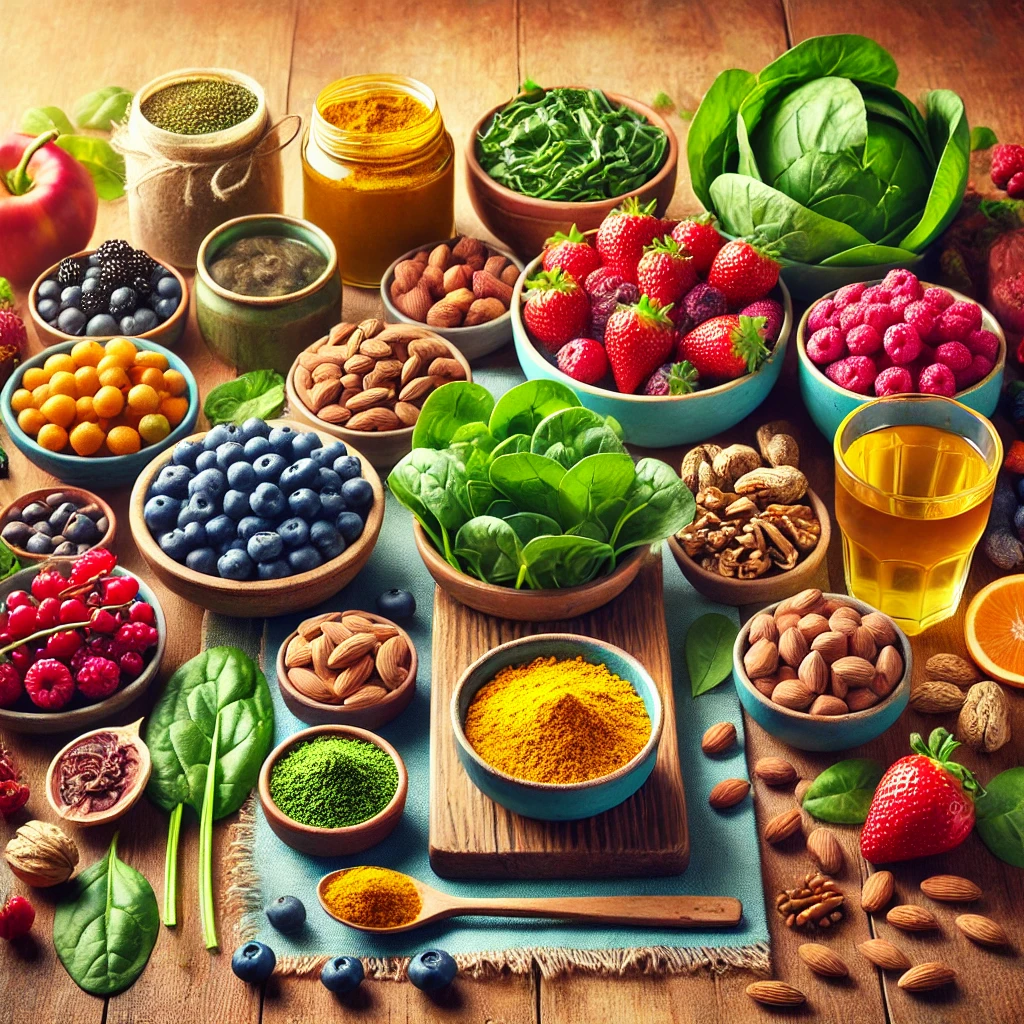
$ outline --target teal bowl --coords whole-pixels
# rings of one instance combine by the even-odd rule
[[[897,635],[897,645],[904,662],[904,672],[896,687],[888,697],[872,707],[840,716],[822,716],[791,710],[773,702],[753,686],[743,667],[743,655],[747,648],[751,616],[741,629],[735,641],[733,652],[733,678],[741,704],[746,712],[768,733],[792,747],[806,751],[827,752],[850,749],[874,740],[892,726],[901,716],[909,702],[913,663],[912,649],[906,634],[893,622]],[[863,615],[876,611],[872,606],[843,594],[823,594],[827,598],[835,598],[854,608]],[[773,614],[780,601],[761,609],[762,613]]]
[[[908,269],[917,274],[927,260],[927,252],[909,261],[863,266],[833,266],[811,265],[789,261],[782,261],[781,277],[797,301],[803,303],[813,302],[827,292],[832,293],[847,284],[867,280],[880,279],[892,269]]]
[[[64,483],[101,492],[132,483],[143,468],[157,455],[193,432],[200,411],[199,392],[195,378],[185,362],[171,351],[159,345],[137,337],[128,338],[140,349],[158,352],[166,358],[170,368],[179,371],[185,378],[188,386],[189,408],[184,418],[163,441],[143,447],[137,453],[115,456],[84,456],[52,452],[41,447],[19,427],[11,405],[12,394],[20,387],[24,372],[31,367],[39,367],[54,354],[70,352],[73,346],[84,339],[78,338],[51,346],[21,364],[7,381],[0,396],[0,418],[14,445],[33,463]]]
[[[456,686],[451,702],[451,721],[460,761],[473,783],[494,802],[524,817],[552,821],[576,820],[600,814],[620,804],[634,794],[647,780],[654,768],[663,727],[664,710],[657,685],[641,663],[616,646],[594,639],[572,634],[540,634],[507,642],[495,648],[469,666]],[[530,663],[537,657],[552,657],[562,660],[580,657],[594,664],[603,664],[611,671],[632,684],[643,701],[652,723],[651,735],[643,748],[630,762],[611,774],[582,783],[564,784],[539,783],[515,778],[496,769],[478,755],[465,736],[463,725],[468,708],[477,691],[505,667]]]
[[[876,396],[855,394],[830,381],[809,357],[806,348],[808,319],[813,305],[805,311],[798,326],[796,337],[799,385],[804,404],[818,428],[831,444],[840,425],[849,413]],[[1000,324],[985,306],[981,306],[983,328],[997,335],[1000,341],[999,353],[992,371],[982,380],[954,396],[957,401],[986,417],[991,417],[997,407],[1001,391],[1006,358],[1006,339]],[[950,288],[944,288],[960,301],[976,301]],[[833,297],[835,290],[821,296],[821,301]],[[881,278],[867,282],[872,285],[880,282]],[[921,281],[925,287],[933,287],[927,282]]]

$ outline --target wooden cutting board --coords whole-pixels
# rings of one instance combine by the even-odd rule
[[[671,875],[684,871],[690,857],[662,586],[661,556],[649,558],[633,584],[613,603],[579,619],[539,624],[517,623],[488,616],[461,605],[439,588],[435,589],[431,702],[431,775],[429,849],[432,868],[441,876],[451,878],[563,878]],[[666,712],[656,767],[643,787],[631,799],[603,814],[575,822],[544,822],[523,818],[495,804],[475,787],[459,762],[449,716],[450,699],[461,674],[476,659],[497,645],[522,636],[550,632],[576,632],[613,643],[640,660],[658,684]]]

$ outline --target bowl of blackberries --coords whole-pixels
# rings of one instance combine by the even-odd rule
[[[150,462],[134,483],[129,510],[130,530],[142,554],[158,578],[174,592],[203,607],[232,617],[269,616],[308,609],[336,593],[355,577],[372,553],[383,520],[384,494],[380,479],[366,457],[345,443],[291,421],[252,418],[241,424],[220,424],[186,438]]]
[[[107,338],[121,336],[146,338],[171,347],[181,338],[187,319],[188,295],[186,281],[176,269],[160,263],[120,238],[103,242],[97,249],[80,252],[65,258],[42,274],[33,285],[29,297],[29,310],[41,342],[52,344],[79,337]]]
[[[82,488],[60,485],[29,491],[5,506],[0,513],[0,538],[23,564],[55,558],[77,557],[94,547],[112,548],[116,529],[116,517],[111,507],[98,495]]]

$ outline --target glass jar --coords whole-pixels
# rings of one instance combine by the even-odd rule
[[[454,232],[454,151],[451,137],[446,130],[433,92],[420,82],[404,76],[366,75],[343,78],[324,88],[317,97],[302,148],[305,217],[324,230],[336,245],[341,273],[346,284],[375,288],[393,260],[416,246],[451,237]],[[354,129],[339,128],[324,115],[334,105],[397,101],[410,97],[424,108],[423,117],[413,116],[389,129],[386,123],[374,127],[372,116]]]

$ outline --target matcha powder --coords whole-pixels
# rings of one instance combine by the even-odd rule
[[[374,744],[360,740],[327,735],[304,742],[294,748],[276,763],[270,774],[270,795],[275,805],[292,820],[311,827],[336,828],[357,825],[376,815],[386,807],[397,790],[399,778],[397,767],[391,756]]]

